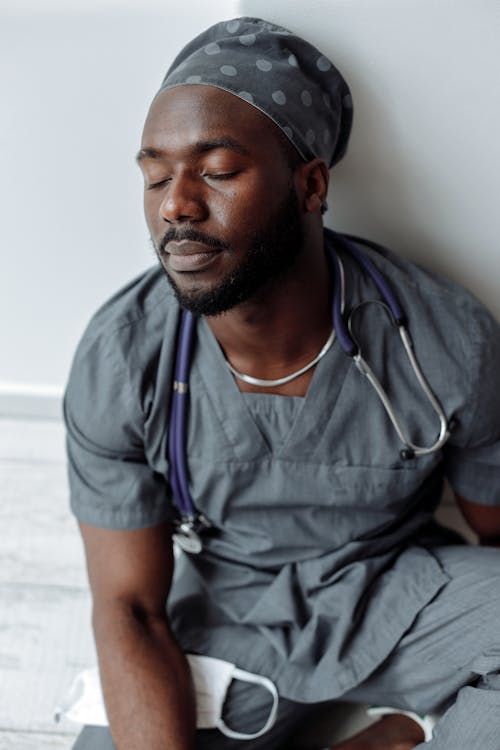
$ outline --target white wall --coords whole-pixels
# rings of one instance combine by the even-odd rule
[[[328,224],[374,238],[467,284],[500,316],[498,257],[500,174],[500,140],[497,135],[500,112],[499,62],[500,0],[308,0],[253,0],[174,3],[168,0],[4,0],[0,7],[0,68],[3,112],[0,139],[0,204],[2,208],[2,246],[0,288],[0,412],[47,410],[48,398],[25,400],[26,393],[58,397],[79,335],[91,312],[117,287],[154,261],[141,210],[141,180],[133,162],[146,109],[174,53],[189,39],[212,22],[239,14],[263,16],[288,26],[314,42],[337,63],[353,88],[355,123],[349,156],[333,173]]]
[[[500,317],[499,237],[500,233],[500,139],[497,134],[500,120],[500,0],[310,0],[307,4],[301,0],[240,0],[240,10],[246,15],[263,16],[288,27],[315,43],[336,62],[352,88],[354,104],[354,128],[348,156],[332,173],[328,224],[337,228],[357,232],[377,240],[469,286]]]
[[[154,262],[142,213],[142,182],[134,160],[146,111],[174,55],[191,38],[213,22],[236,15],[235,1],[213,0],[209,3],[142,0],[1,0],[0,5],[0,81],[2,116],[0,139],[1,272],[0,281],[0,413],[57,414],[60,395],[76,343],[89,316],[119,286]]]

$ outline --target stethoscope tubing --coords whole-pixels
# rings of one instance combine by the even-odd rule
[[[413,342],[406,326],[406,316],[390,286],[371,260],[359,250],[355,243],[362,243],[380,252],[380,247],[361,238],[335,234],[336,241],[340,240],[340,246],[350,253],[371,279],[384,300],[372,300],[387,309],[397,329],[411,367],[423,392],[439,420],[439,434],[435,442],[429,446],[421,446],[412,442],[403,429],[387,394],[381,383],[368,363],[363,357],[351,331],[352,315],[361,305],[354,309],[346,316],[344,312],[345,282],[342,260],[335,252],[331,254],[334,270],[334,287],[332,304],[335,329],[340,343],[345,353],[352,358],[357,368],[367,379],[376,392],[404,448],[400,454],[406,459],[433,453],[443,447],[450,435],[448,420],[441,405],[431,389],[415,356]]]
[[[358,369],[368,380],[376,392],[404,448],[400,453],[404,459],[433,453],[444,445],[450,434],[448,420],[441,405],[429,385],[416,358],[411,337],[406,327],[406,316],[389,284],[371,260],[355,244],[360,243],[378,251],[382,250],[377,244],[354,236],[332,233],[340,249],[346,250],[365,271],[376,287],[383,299],[373,301],[384,306],[389,312],[396,326],[413,371],[425,395],[439,419],[440,428],[437,440],[431,446],[418,446],[408,438],[398,419],[388,396],[376,375],[363,357],[350,329],[353,311],[346,316],[345,309],[345,277],[342,261],[335,251],[328,254],[333,276],[332,316],[335,332],[343,351],[352,359]],[[170,466],[170,481],[174,498],[180,515],[180,529],[183,536],[198,539],[196,527],[200,521],[203,526],[209,524],[196,509],[189,491],[189,477],[187,463],[187,403],[189,391],[189,372],[195,336],[196,316],[185,309],[181,314],[178,337],[168,437],[168,446]],[[199,551],[200,547],[189,551]]]
[[[340,245],[345,247],[358,263],[366,272],[373,282],[388,306],[397,325],[406,325],[406,316],[390,285],[370,258],[360,251],[356,244],[356,241],[380,252],[382,248],[374,243],[349,235],[345,235],[335,234],[336,242],[340,241]]]
[[[196,323],[196,318],[190,311],[184,311],[181,316],[177,346],[177,352],[174,376],[174,388],[171,406],[169,437],[169,456],[170,460],[172,489],[175,497],[179,504],[179,510],[183,518],[197,515],[189,491],[186,442],[187,424],[187,403],[189,388],[189,372],[194,340],[194,330]]]

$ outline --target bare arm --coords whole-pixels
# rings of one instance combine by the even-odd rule
[[[486,546],[500,547],[500,506],[487,506],[471,502],[456,494],[457,503],[465,519],[472,530],[478,535],[480,544]]]
[[[171,530],[168,524],[134,531],[112,531],[81,524],[93,601],[93,624],[105,700],[112,736],[117,750],[136,750],[141,747],[150,750],[189,750],[194,747],[195,725],[195,704],[190,672],[185,658],[170,632],[165,610],[165,604],[170,588],[173,569]]]

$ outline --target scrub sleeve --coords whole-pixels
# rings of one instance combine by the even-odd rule
[[[100,527],[114,529],[137,529],[172,520],[175,515],[170,487],[167,482],[168,472],[167,452],[165,446],[168,409],[165,405],[159,421],[156,416],[158,401],[168,405],[171,379],[171,366],[168,347],[164,350],[161,342],[175,338],[176,314],[167,315],[170,308],[164,282],[159,285],[156,269],[141,276],[139,286],[135,281],[119,293],[94,316],[82,338],[73,361],[64,400],[71,509],[79,521]],[[155,377],[145,362],[152,361],[162,370]],[[134,305],[130,305],[130,290],[134,291]]]

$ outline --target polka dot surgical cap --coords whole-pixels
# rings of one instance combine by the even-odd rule
[[[261,19],[243,17],[216,24],[199,35],[182,49],[170,67],[159,91],[182,85],[195,84],[210,85],[232,93],[258,109],[273,121],[283,132],[306,162],[319,156],[331,167],[341,159],[346,151],[352,120],[352,103],[349,88],[341,75],[329,59],[311,44],[289,31]]]

